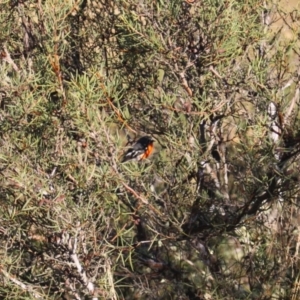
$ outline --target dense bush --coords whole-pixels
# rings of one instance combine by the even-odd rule
[[[258,0],[242,1],[178,1],[27,1],[5,1],[0,5],[1,15],[0,115],[1,133],[0,239],[1,273],[0,299],[299,299],[299,225],[298,221],[300,132],[299,127],[299,12],[295,10],[288,13],[275,4],[263,5]],[[150,158],[140,162],[132,161],[121,163],[122,156],[127,147],[143,134],[155,138],[155,152]],[[290,29],[288,39],[283,33]]]

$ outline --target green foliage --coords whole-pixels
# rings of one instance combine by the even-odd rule
[[[298,257],[299,144],[298,80],[299,44],[296,38],[281,43],[281,31],[273,31],[278,17],[292,28],[300,28],[297,19],[283,13],[279,5],[262,6],[261,1],[95,1],[29,1],[4,2],[0,4],[1,48],[0,81],[0,182],[0,257],[0,299],[7,299],[136,299],[298,299]],[[124,152],[137,138],[148,134],[155,139],[155,152],[148,160],[120,163]],[[275,117],[270,117],[270,102],[276,107]],[[276,122],[277,132],[272,129]]]

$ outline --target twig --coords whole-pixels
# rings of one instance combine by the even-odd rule
[[[297,86],[295,93],[295,94],[290,103],[289,109],[288,110],[285,116],[284,122],[283,125],[287,125],[285,124],[289,122],[289,119],[294,108],[297,101],[299,101],[299,92],[300,88],[298,87]]]
[[[190,67],[194,65],[192,62],[189,62],[186,67],[185,70],[179,73],[179,76],[182,82],[182,85],[185,89],[190,97],[194,96],[193,95],[193,93],[189,86],[185,76],[185,71]],[[178,72],[179,70],[177,63],[176,62],[174,66],[176,71]]]
[[[213,171],[209,164],[210,163],[203,162],[203,166],[206,170],[207,174],[209,174],[215,183],[215,185],[219,190],[221,186],[217,175],[214,170]]]
[[[122,182],[122,185],[129,191],[138,199],[142,201],[141,202],[147,205],[150,209],[156,213],[156,214],[161,215],[161,211],[160,213],[155,207],[150,204],[149,204],[148,200],[143,197],[140,195],[124,182]]]
[[[44,297],[39,293],[33,290],[33,287],[31,285],[27,285],[17,279],[9,274],[9,273],[2,269],[0,269],[0,271],[4,276],[17,285],[22,289],[32,294],[34,298],[39,299],[44,299]]]
[[[209,69],[212,73],[216,75],[219,79],[223,79],[221,75],[212,67],[214,66],[210,66]]]
[[[98,300],[98,297],[94,296],[95,290],[94,284],[90,281],[89,280],[86,274],[86,272],[82,266],[79,260],[77,253],[76,254],[77,249],[77,245],[78,239],[76,236],[72,242],[72,238],[67,234],[64,234],[63,238],[64,242],[64,243],[68,245],[68,249],[70,253],[70,257],[71,259],[74,263],[76,267],[80,277],[80,279],[91,295],[93,295],[92,300]]]
[[[109,96],[109,94],[103,82],[102,83],[103,79],[101,75],[96,74],[97,77],[100,81],[100,85],[102,90],[106,97],[106,99],[108,103],[115,113],[117,117],[117,118],[122,124],[123,125],[129,130],[135,133],[138,133],[133,128],[129,126],[122,116],[120,111],[112,102]]]
[[[194,96],[193,95],[193,92],[192,91],[188,85],[185,75],[185,74],[186,73],[182,72],[180,73],[179,74],[179,75],[182,81],[182,84],[185,89],[190,97]]]
[[[2,59],[12,66],[15,71],[18,72],[20,71],[16,64],[15,63],[12,59],[9,52],[8,51],[5,45],[3,46],[3,50],[1,54]]]
[[[286,88],[290,87],[294,82],[294,80],[292,77],[281,89],[282,93]]]
[[[63,75],[61,69],[60,61],[60,57],[57,53],[57,44],[55,47],[55,54],[49,56],[49,60],[52,67],[52,69],[55,74],[59,84],[60,90],[61,91],[64,103],[64,106],[67,102],[67,100],[64,86],[63,79]]]

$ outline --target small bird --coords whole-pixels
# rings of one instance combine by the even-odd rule
[[[125,162],[132,159],[135,159],[139,161],[145,159],[150,156],[154,149],[153,145],[154,141],[151,137],[147,136],[142,136],[144,137],[139,138],[135,144],[130,148],[127,150],[123,157],[122,162]]]

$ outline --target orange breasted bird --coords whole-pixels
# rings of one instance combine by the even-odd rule
[[[134,159],[140,161],[145,159],[150,156],[154,149],[153,145],[154,141],[151,137],[147,136],[142,136],[144,137],[139,138],[133,146],[127,150],[123,157],[122,162],[125,162],[129,160]]]

